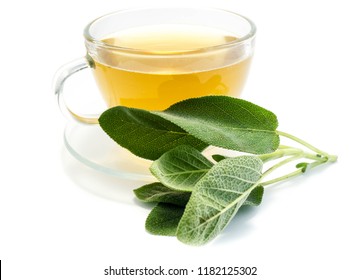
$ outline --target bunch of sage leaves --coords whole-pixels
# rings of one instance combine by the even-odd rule
[[[133,191],[140,201],[157,203],[146,220],[146,229],[153,234],[177,237],[183,243],[194,245],[202,245],[214,239],[229,223],[243,205],[257,206],[261,203],[265,186],[297,176],[313,168],[329,162],[335,162],[337,157],[329,154],[290,134],[277,130],[278,122],[276,115],[268,110],[245,100],[223,96],[207,96],[185,100],[175,104],[163,111],[150,111],[120,106],[111,108],[104,112],[99,119],[100,126],[113,140],[137,156],[154,161],[149,169],[157,180]],[[294,171],[267,181],[268,175],[283,166],[297,161]],[[216,147],[242,153],[231,157],[220,154],[205,156],[204,151],[209,147]],[[280,135],[301,144],[303,148],[280,145]],[[264,164],[274,160],[274,164],[263,172]]]

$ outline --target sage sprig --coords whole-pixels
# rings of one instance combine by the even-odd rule
[[[145,223],[146,230],[152,234],[176,236],[183,243],[194,245],[203,245],[214,239],[231,221],[241,206],[257,206],[261,203],[265,188],[272,184],[298,176],[316,167],[337,160],[337,156],[328,154],[305,141],[288,133],[277,130],[278,122],[276,115],[268,110],[244,100],[222,96],[208,96],[185,100],[173,105],[164,111],[149,111],[118,106],[105,111],[99,119],[100,126],[116,142],[136,155],[153,161],[150,170],[157,181],[134,190],[136,197],[145,203],[156,203]],[[208,159],[202,151],[209,145],[237,151],[241,154],[233,157],[213,153]],[[295,170],[271,179],[271,173],[291,164]],[[303,148],[280,145],[280,137],[291,139]]]

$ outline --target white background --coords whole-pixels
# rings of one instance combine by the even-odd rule
[[[85,54],[82,35],[83,27],[91,20],[103,14],[128,7],[161,6],[175,5],[176,1],[114,1],[69,0],[57,1],[12,1],[1,4],[0,15],[0,78],[1,151],[0,196],[0,255],[3,279],[138,279],[134,277],[111,277],[102,275],[108,266],[138,268],[145,267],[186,268],[195,270],[200,266],[258,266],[258,275],[244,279],[344,279],[351,280],[360,279],[359,263],[360,255],[359,235],[360,189],[358,171],[359,144],[360,44],[360,19],[355,0],[322,1],[248,0],[180,0],[183,6],[218,7],[231,10],[247,16],[255,22],[258,29],[255,55],[249,79],[243,97],[275,112],[279,119],[280,129],[297,135],[327,151],[339,155],[339,162],[294,180],[267,189],[262,206],[240,214],[218,239],[204,247],[191,247],[181,244],[174,238],[152,236],[144,230],[144,221],[150,209],[130,199],[132,188],[140,186],[142,182],[126,181],[99,173],[79,163],[70,156],[63,145],[63,132],[66,122],[59,111],[51,87],[53,76],[59,66]],[[236,279],[230,276],[221,276],[225,279]],[[183,279],[198,279],[194,276]]]

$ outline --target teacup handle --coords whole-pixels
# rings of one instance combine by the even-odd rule
[[[93,60],[89,59],[86,57],[81,57],[62,66],[57,72],[55,76],[53,85],[55,94],[58,100],[58,104],[62,113],[66,116],[81,122],[81,123],[96,124],[98,123],[98,115],[87,114],[85,115],[80,115],[71,110],[67,105],[64,97],[63,90],[64,85],[66,80],[72,75],[82,70],[87,69],[92,67]]]

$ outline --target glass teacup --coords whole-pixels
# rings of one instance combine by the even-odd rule
[[[160,8],[119,11],[96,19],[86,26],[84,33],[87,55],[68,64],[60,69],[55,80],[55,91],[59,99],[59,103],[63,112],[68,113],[77,120],[87,123],[97,123],[98,116],[81,114],[67,106],[62,93],[65,80],[74,73],[87,68],[91,68],[106,106],[111,107],[120,105],[151,110],[162,110],[177,102],[188,98],[209,95],[225,95],[239,97],[245,83],[253,53],[256,28],[250,20],[240,15],[225,10],[209,9],[175,8]]]

